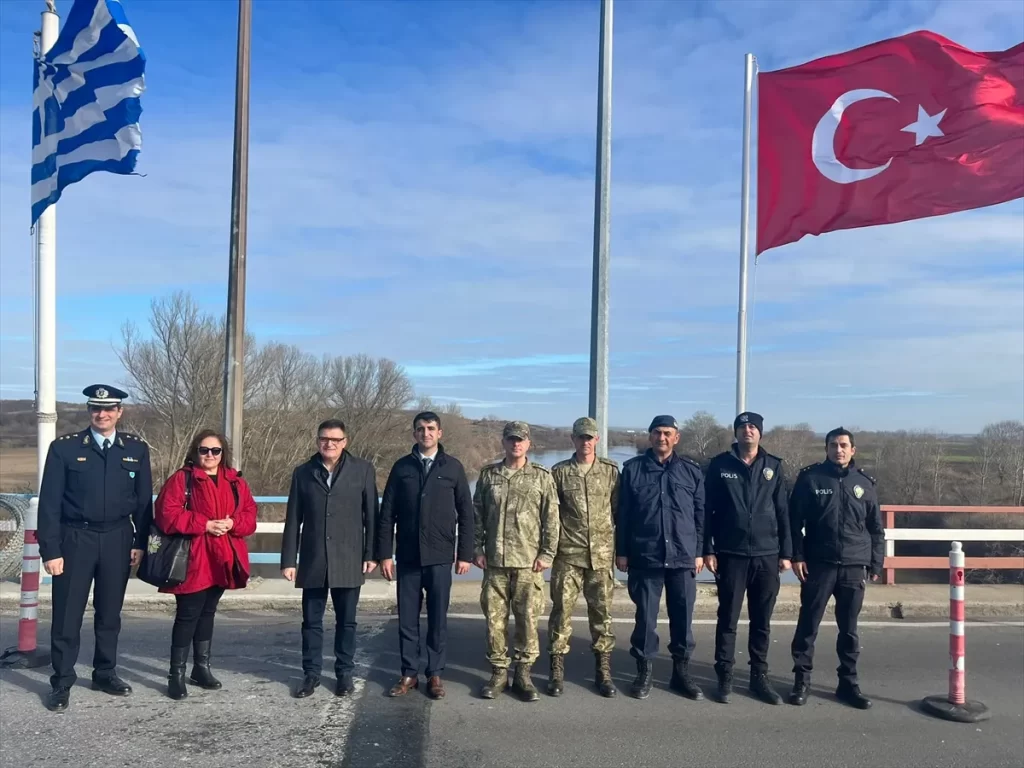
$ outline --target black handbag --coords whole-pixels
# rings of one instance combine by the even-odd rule
[[[186,580],[192,539],[191,535],[163,533],[154,522],[150,526],[147,546],[137,573],[139,579],[159,588],[178,586]],[[191,466],[186,475],[184,508],[190,510],[193,479]]]

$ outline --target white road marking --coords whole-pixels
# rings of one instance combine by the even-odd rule
[[[922,622],[895,619],[882,621],[878,620],[863,620],[858,622],[858,628],[892,628],[897,627],[922,629],[949,628],[949,621],[934,621]],[[993,621],[965,621],[965,627],[1011,627],[1024,628],[1024,620],[995,620]],[[484,620],[482,614],[457,613],[448,614],[448,619]],[[785,626],[794,627],[798,624],[796,620],[772,620],[772,627]],[[715,626],[718,622],[714,619],[693,619],[692,624],[702,626]],[[613,617],[612,622],[618,624],[633,624],[634,620],[630,618],[618,617]],[[576,622],[588,621],[586,616],[574,616],[572,620]],[[658,620],[658,625],[668,625],[668,618],[662,618]],[[749,621],[741,618],[739,625],[748,625]]]

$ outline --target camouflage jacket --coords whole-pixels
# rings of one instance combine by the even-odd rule
[[[514,473],[501,462],[483,467],[477,482],[474,495],[475,519],[475,556],[485,555],[489,566],[512,568],[531,568],[537,558],[549,565],[553,562],[559,539],[558,495],[549,470],[539,464],[530,462]]]
[[[558,494],[561,527],[558,548],[559,561],[585,568],[605,569],[612,567],[614,552],[614,511],[617,505],[619,482],[619,470],[616,462],[598,457],[594,465],[584,477],[574,457],[556,464],[551,471]]]

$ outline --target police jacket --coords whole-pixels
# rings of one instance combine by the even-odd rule
[[[875,487],[875,481],[851,462],[845,470],[828,460],[801,469],[794,486],[790,501],[791,526],[793,539],[793,560],[814,563],[865,566],[874,574],[881,573],[885,550],[883,525]]]
[[[704,543],[705,496],[704,477],[699,465],[691,459],[673,454],[664,464],[658,462],[649,448],[645,454],[633,458],[624,463],[621,475],[616,524],[616,555],[628,558],[630,568],[695,568],[695,558],[702,555]]]
[[[706,530],[704,548],[705,555],[718,553],[754,557],[773,555],[790,560],[792,551],[789,520],[787,491],[781,459],[759,448],[753,463],[749,467],[736,452],[732,449],[713,457],[706,473]]]
[[[93,438],[90,428],[62,436],[50,444],[45,463],[38,503],[38,537],[40,556],[43,562],[64,556],[61,550],[62,528],[69,527],[105,531],[131,524],[135,530],[133,549],[145,549],[153,513],[153,494],[149,447],[138,436],[118,431],[106,454]]]
[[[393,465],[384,490],[377,530],[376,554],[378,560],[390,559],[394,550],[397,526],[397,559],[400,564],[426,566],[450,564],[456,559],[466,562],[472,562],[474,545],[474,510],[470,491],[463,465],[439,446],[428,473],[424,474],[421,458],[418,453],[411,453],[401,458]]]

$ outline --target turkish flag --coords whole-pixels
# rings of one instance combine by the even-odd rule
[[[757,252],[799,240],[803,235],[903,221],[993,205],[1024,196],[1024,43],[1002,52],[975,53],[933,32],[920,31],[786,69],[758,75],[758,213]]]

